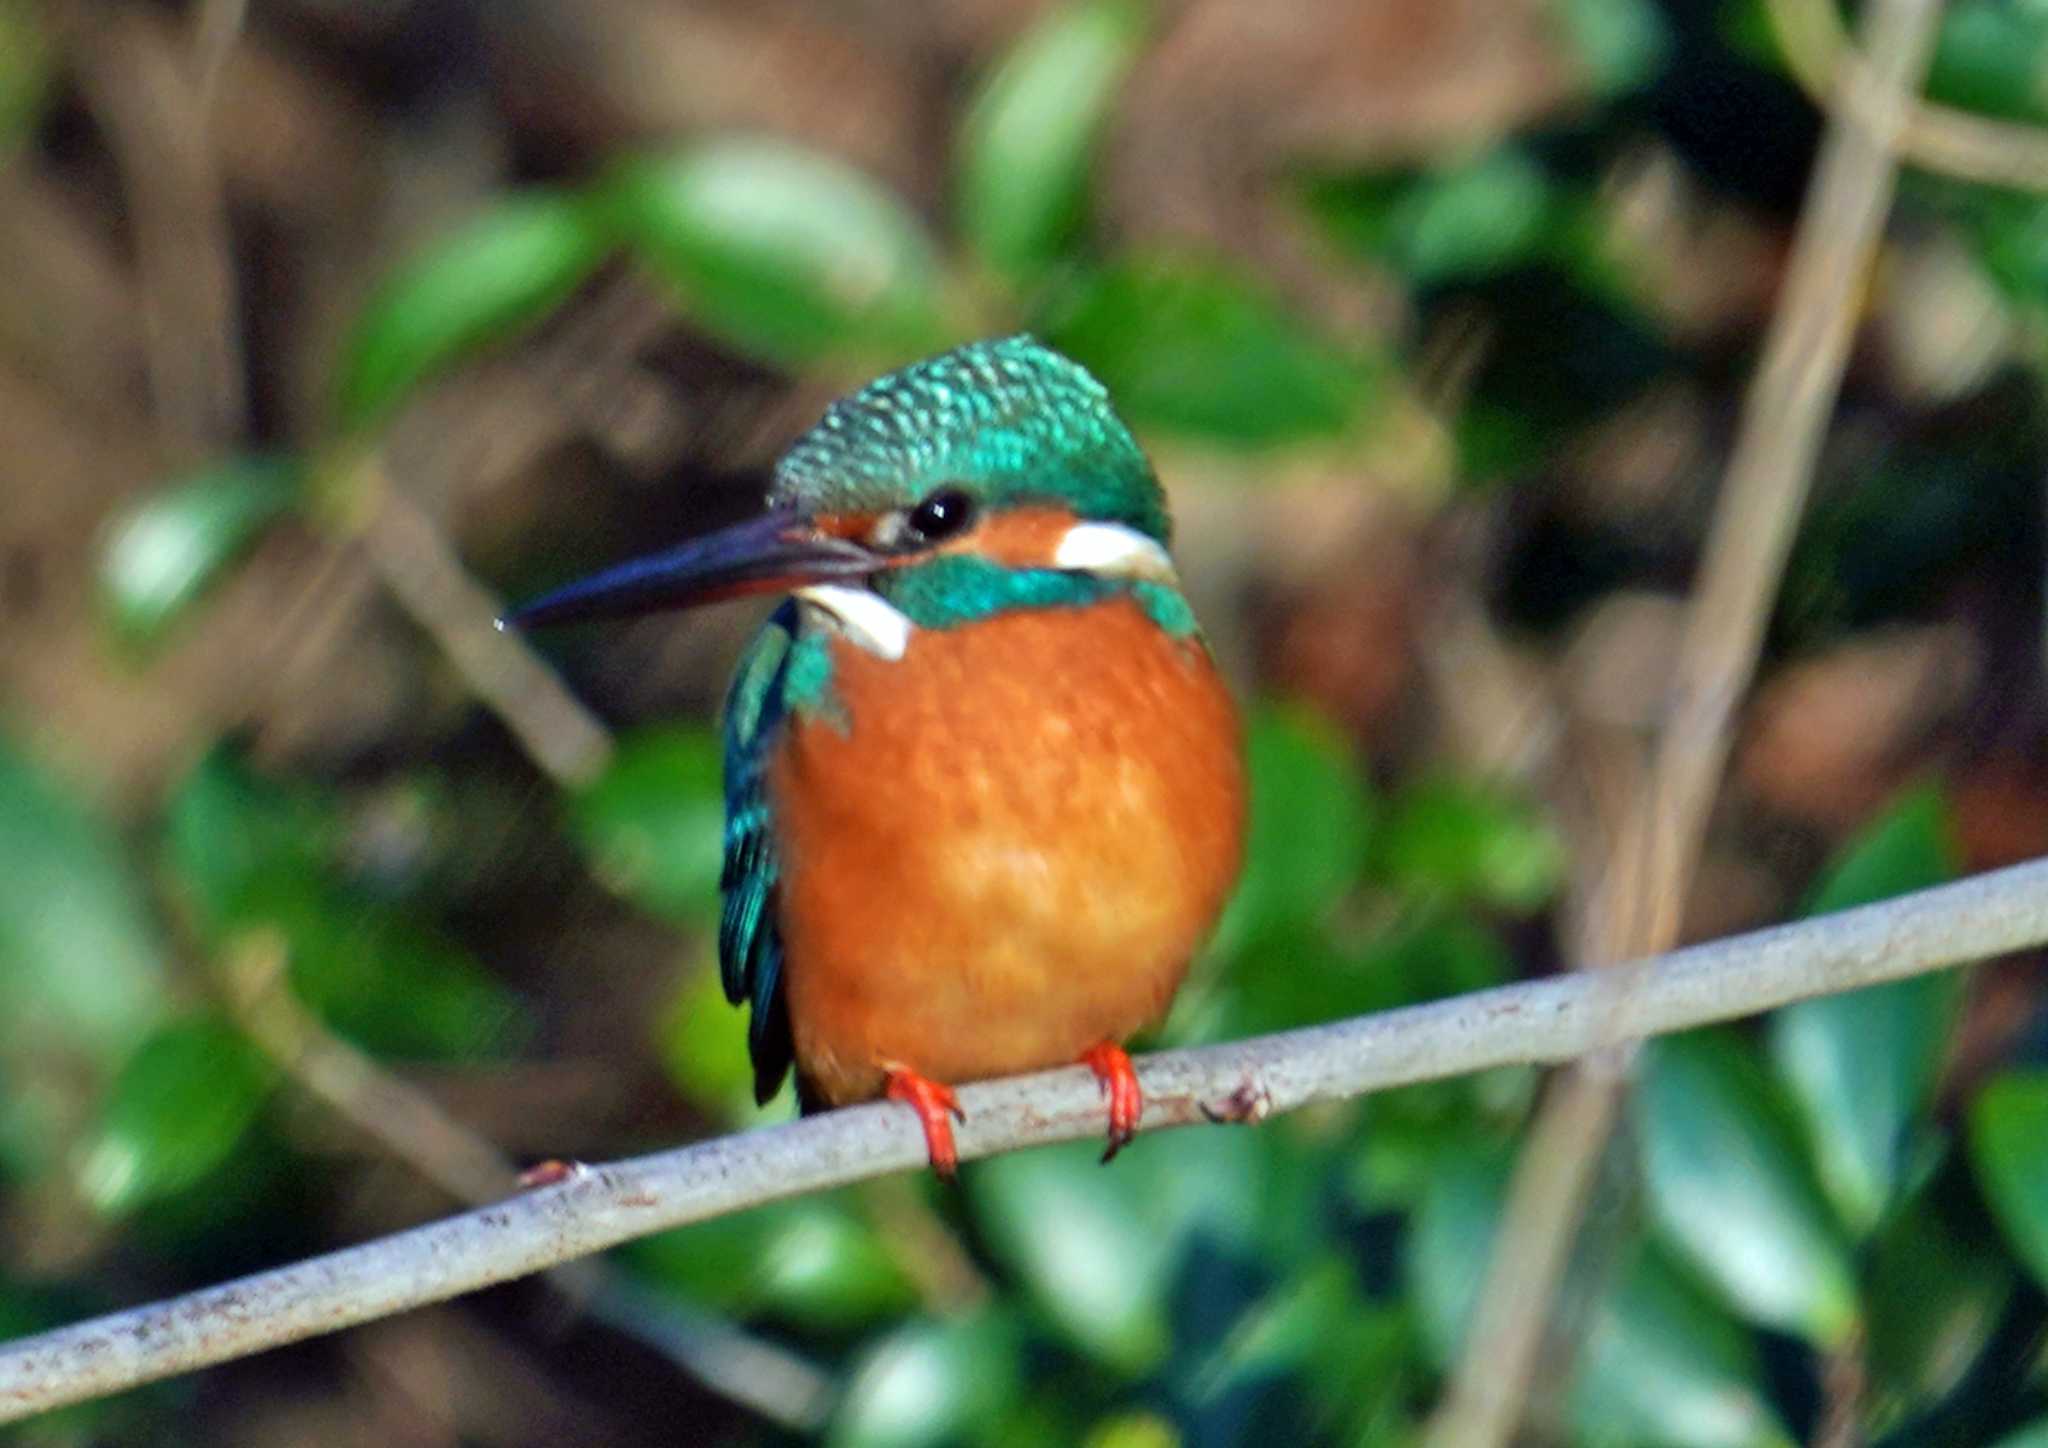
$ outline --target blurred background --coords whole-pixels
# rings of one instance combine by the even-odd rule
[[[1246,882],[1159,1041],[1224,1040],[1543,974],[1589,960],[1609,850],[1663,709],[1691,583],[1823,126],[1760,0],[1056,0],[200,0],[0,0],[0,1338],[178,1292],[443,1215],[539,1158],[605,1159],[786,1117],[751,1105],[742,1034],[712,968],[720,805],[714,711],[749,608],[519,640],[490,629],[499,603],[750,510],[777,451],[850,385],[961,339],[1031,328],[1105,380],[1172,491],[1182,572],[1246,709],[1257,800]],[[639,1243],[599,1263],[46,1417],[5,1438],[25,1445],[158,1444],[1408,1444],[1440,1401],[1540,1091],[1536,1072],[1506,1069],[1234,1129],[1144,1136],[1106,1171],[1088,1142],[788,1203]],[[2048,1444],[2048,1031],[2032,960],[1820,1002],[1648,1051],[1550,1323],[1522,1439],[1551,1445]],[[1865,901],[2048,851],[2041,510],[2048,459],[2048,207],[2035,192],[1910,168],[1858,311],[1853,354],[1682,913],[1689,940]],[[1943,13],[1927,95],[2019,126],[2048,120],[2048,6],[1959,0]]]

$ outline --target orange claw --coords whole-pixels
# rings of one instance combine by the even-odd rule
[[[1107,1163],[1135,1137],[1143,1110],[1142,1090],[1129,1056],[1118,1044],[1106,1040],[1090,1049],[1080,1058],[1098,1078],[1108,1102],[1108,1144],[1101,1161]]]
[[[949,1114],[964,1122],[965,1116],[952,1089],[904,1067],[887,1071],[885,1093],[888,1099],[909,1105],[917,1114],[923,1127],[931,1166],[942,1179],[950,1181],[956,1177],[958,1161]]]

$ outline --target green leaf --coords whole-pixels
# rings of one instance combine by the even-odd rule
[[[373,423],[424,378],[543,318],[591,274],[607,253],[607,238],[588,201],[580,196],[532,190],[503,197],[461,227],[418,253],[389,275],[359,317],[339,367],[339,409],[342,426],[353,430]]]
[[[1490,1160],[1500,1154],[1503,1132],[1523,1123],[1535,1096],[1534,1068],[1509,1066],[1469,1078],[1426,1083],[1377,1094],[1368,1107],[1366,1128],[1345,1173],[1346,1192],[1361,1209],[1369,1213],[1414,1212],[1434,1188],[1446,1159],[1477,1155]]]
[[[1767,0],[1730,0],[1720,6],[1714,17],[1712,36],[1743,62],[1756,69],[1788,74],[1789,68]]]
[[[2048,1416],[2037,1420],[2016,1432],[1999,1439],[1993,1448],[2048,1448]]]
[[[165,844],[170,864],[201,929],[215,942],[245,921],[267,879],[309,877],[327,869],[339,837],[339,815],[329,800],[256,775],[231,749],[218,746],[204,755],[172,793],[165,818]]]
[[[962,124],[958,142],[956,207],[961,233],[986,264],[1005,274],[1028,276],[1054,258],[1081,218],[1093,154],[1119,87],[1142,48],[1147,26],[1147,9],[1133,0],[1081,0],[1050,9],[1019,39],[979,87]]]
[[[1663,70],[1672,49],[1669,27],[1657,8],[1646,0],[1563,0],[1560,16],[1568,36],[1600,96],[1618,96],[1647,85]]]
[[[915,1304],[917,1291],[849,1194],[843,1192],[776,1203],[652,1237],[623,1250],[636,1269],[668,1289],[715,1311],[741,1317],[765,1314],[820,1332],[842,1332],[903,1313]]]
[[[1810,1141],[1823,1184],[1846,1225],[1859,1238],[1874,1229],[1898,1185],[1912,1131],[1926,1104],[1959,999],[1961,975],[1950,970],[1798,1003],[1773,1013],[1768,1036],[1775,1064],[1804,1108]],[[1955,875],[1956,857],[1946,806],[1937,788],[1912,789],[1855,839],[1818,886],[1807,913],[1824,914],[1942,883]]]
[[[158,638],[267,527],[290,511],[301,495],[299,470],[295,464],[275,459],[239,458],[220,464],[143,498],[112,521],[101,550],[99,570],[103,609],[122,639],[143,645]]]
[[[1778,1448],[1795,1442],[1770,1405],[1754,1340],[1711,1297],[1647,1243],[1633,1247],[1590,1322],[1570,1402],[1581,1442],[1594,1448],[1656,1445],[1660,1448]]]
[[[1428,1370],[1424,1367],[1414,1313],[1398,1298],[1359,1300],[1355,1284],[1345,1294],[1352,1299],[1323,1324],[1298,1373],[1316,1401],[1321,1421],[1331,1424],[1333,1431],[1314,1435],[1317,1440],[1355,1444],[1359,1448],[1391,1448],[1412,1442],[1408,1406],[1426,1400],[1430,1387]]]
[[[1986,274],[2008,300],[2037,308],[2048,300],[2048,203],[2036,197],[1997,192],[1972,195],[1962,210],[1972,229]]]
[[[2011,1071],[1990,1082],[1979,1094],[1970,1111],[1970,1140],[1973,1168],[1986,1197],[2007,1238],[2038,1281],[2048,1285],[2048,1071]]]
[[[1747,1046],[1730,1032],[1697,1032],[1656,1042],[1647,1048],[1637,1100],[1646,1184],[1653,1214],[1666,1239],[1744,1316],[1832,1348],[1854,1327],[1857,1309],[1853,1272],[1846,1247],[1801,1150],[1790,1110]]]
[[[892,360],[932,349],[941,335],[941,271],[936,249],[916,217],[871,179],[836,159],[770,138],[732,138],[622,164],[604,185],[608,216],[620,239],[671,282],[691,318],[722,339],[770,360],[795,365],[833,355]]]
[[[696,926],[716,918],[723,851],[722,746],[713,731],[699,726],[663,726],[622,736],[610,768],[572,801],[571,817],[577,838],[591,858],[595,874],[608,887],[660,917]]]
[[[1406,1238],[1404,1266],[1409,1296],[1416,1309],[1423,1339],[1432,1361],[1441,1368],[1456,1361],[1490,1260],[1507,1192],[1510,1165],[1503,1152],[1456,1147],[1443,1151],[1413,1215]]]
[[[1244,869],[1217,936],[1218,951],[1226,954],[1249,937],[1318,919],[1361,880],[1374,813],[1374,800],[1357,758],[1339,731],[1323,717],[1303,708],[1262,705],[1250,716],[1245,734],[1250,800]]]
[[[1826,915],[1937,884],[1954,877],[1958,857],[1947,806],[1939,787],[1929,785],[1908,790],[1850,842],[1817,883],[1804,911],[1809,916]]]
[[[1295,317],[1250,276],[1221,262],[1184,257],[1131,256],[1080,281],[1043,322],[1050,341],[1095,372],[1135,426],[1155,426],[1230,446],[1261,447],[1329,437],[1346,430],[1361,416],[1369,393],[1368,372]]]
[[[1418,289],[1481,281],[1529,264],[1555,250],[1574,214],[1544,168],[1523,148],[1508,146],[1480,154],[1457,165],[1414,172],[1339,175],[1310,182],[1304,197],[1309,212],[1338,243],[1373,258]]]
[[[114,1217],[193,1185],[224,1161],[254,1119],[274,1082],[273,1068],[238,1031],[214,1017],[197,1017],[170,1024],[148,1039],[125,1065],[113,1085],[94,1138],[82,1154],[77,1168],[83,1196],[102,1212]]]
[[[1332,1338],[1345,1338],[1349,1346],[1363,1346],[1377,1337],[1379,1347],[1395,1347],[1383,1321],[1368,1323],[1366,1333],[1354,1335],[1351,1330],[1372,1314],[1350,1262],[1329,1251],[1279,1279],[1249,1301],[1222,1330],[1208,1334],[1183,1330],[1183,1339],[1195,1337],[1191,1359],[1173,1376],[1181,1395],[1199,1404],[1213,1404],[1234,1390],[1309,1366],[1321,1366]],[[1359,1365],[1355,1356],[1348,1365],[1354,1372]]]
[[[128,1055],[163,1016],[167,995],[162,943],[125,853],[113,833],[67,783],[39,768],[0,734],[0,1048],[24,1052],[79,1052],[110,1068]]]
[[[1426,172],[1393,203],[1386,218],[1385,255],[1394,269],[1416,286],[1430,286],[1494,275],[1526,262],[1545,244],[1555,206],[1550,181],[1541,167],[1519,150],[1504,147],[1455,170]]]
[[[1926,87],[1931,99],[1996,116],[2030,120],[2048,119],[2048,12],[2038,5],[1966,0],[1946,6]]]
[[[1931,1407],[1955,1392],[1979,1361],[2013,1298],[2014,1270],[1990,1233],[1958,1233],[1922,1194],[1891,1215],[1873,1242],[1866,1270],[1866,1358],[1874,1379],[1910,1407]]]
[[[1523,912],[1533,911],[1547,902],[1558,890],[1566,863],[1563,842],[1549,822],[1532,806],[1483,783],[1440,776],[1409,783],[1398,797],[1376,839],[1375,863],[1395,886],[1415,896]]]
[[[1257,1228],[1268,1192],[1261,1145],[1251,1132],[1216,1130],[1164,1140],[1142,1137],[1120,1155],[1111,1171],[1100,1168],[1100,1144],[1085,1142],[1001,1156],[980,1164],[964,1180],[977,1222],[992,1254],[1018,1275],[1043,1312],[1078,1349],[1122,1372],[1135,1373],[1159,1362],[1171,1338],[1172,1317],[1168,1294],[1179,1257],[1196,1234],[1235,1243]]]
[[[965,1320],[914,1320],[870,1346],[856,1363],[825,1441],[833,1448],[917,1448],[961,1442],[992,1428],[1022,1392],[1020,1333],[1015,1323],[995,1309]]]

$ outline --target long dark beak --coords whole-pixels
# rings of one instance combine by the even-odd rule
[[[623,617],[670,609],[680,609],[755,593],[778,591],[807,583],[864,576],[885,565],[883,559],[854,542],[819,532],[795,510],[778,510],[692,540],[670,550],[620,564],[532,600],[500,619],[500,627],[526,628],[589,619]]]

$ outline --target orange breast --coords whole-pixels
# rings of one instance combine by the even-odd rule
[[[769,772],[782,865],[777,906],[798,1069],[816,1095],[833,1104],[879,1095],[886,1069],[901,1066],[946,1083],[1069,1063],[1097,1041],[1120,1040],[1162,1014],[1226,897],[1240,864],[1245,794],[1237,723],[1228,695],[1202,647],[1167,637],[1128,599],[1086,608],[1016,612],[954,629],[916,631],[903,659],[890,663],[835,640],[834,683],[851,724],[847,732],[824,720],[793,719]]]

